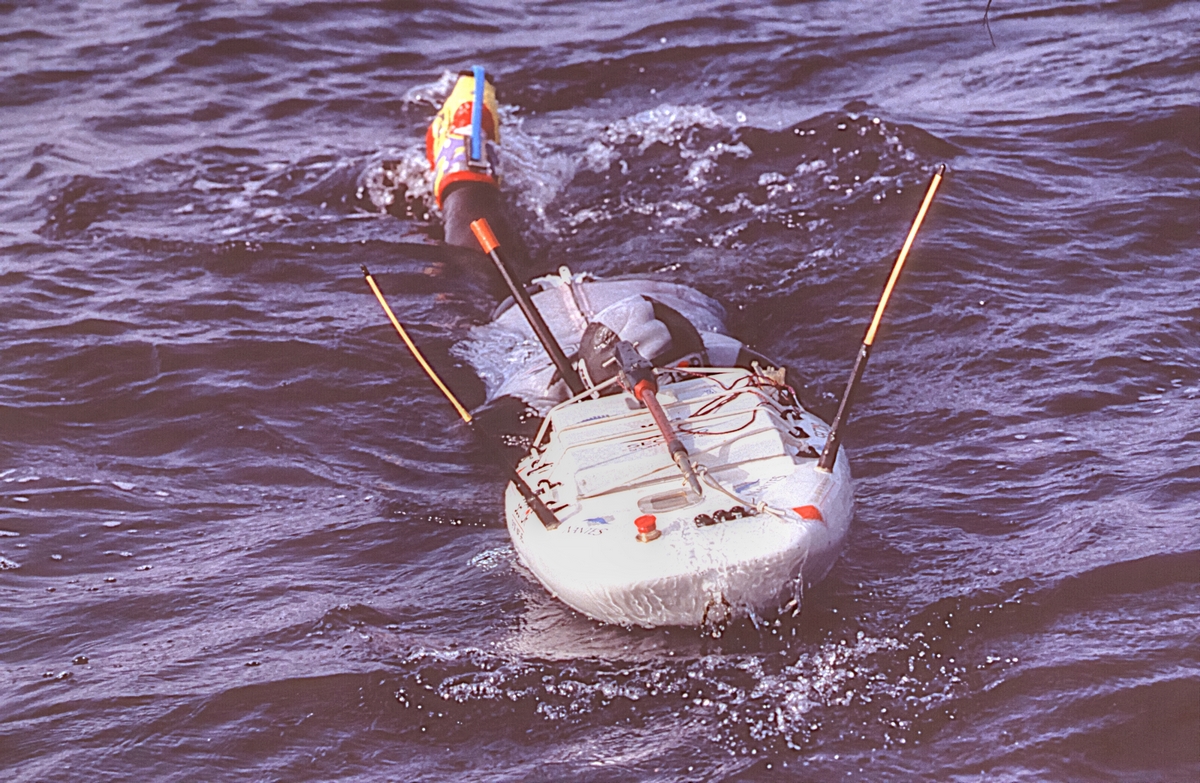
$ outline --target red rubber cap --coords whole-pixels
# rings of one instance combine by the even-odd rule
[[[639,533],[646,534],[656,530],[656,517],[653,515],[644,515],[639,517],[635,521],[635,525]]]
[[[647,389],[648,390],[657,393],[656,385],[652,379],[647,379],[636,382],[633,391],[634,396],[639,402],[643,401],[643,395]]]
[[[499,244],[489,224],[486,219],[481,218],[471,222],[470,227],[480,245],[485,253],[489,254],[499,246]]]

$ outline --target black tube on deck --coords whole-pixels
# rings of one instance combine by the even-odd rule
[[[534,304],[527,291],[516,280],[486,219],[478,219],[471,224],[471,228],[484,251],[492,260],[531,327],[570,390],[573,396],[585,392],[585,387],[576,370],[570,362]]]

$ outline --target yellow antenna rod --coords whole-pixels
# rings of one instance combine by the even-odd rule
[[[409,336],[394,314],[369,271],[364,264],[362,268],[364,276],[372,291],[387,315],[395,329],[410,352],[425,372],[455,408],[462,419],[468,424],[472,424],[472,416],[458,400],[434,371]]]
[[[854,364],[851,375],[841,398],[824,447],[815,469],[826,474],[832,471],[839,451],[842,428],[847,418],[852,394],[864,371],[880,323],[889,300],[919,229],[932,202],[946,169],[942,163],[935,171],[924,198],[904,243],[898,255],[872,320],[867,330]]]
[[[864,341],[867,345],[873,344],[874,338],[895,285],[901,272],[913,243],[934,197],[945,171],[945,165],[941,164],[935,172],[927,190],[926,194],[898,256],[877,307],[872,321],[866,333]]]

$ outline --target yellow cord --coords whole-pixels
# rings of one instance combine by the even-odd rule
[[[369,285],[400,337],[414,357],[426,373],[456,409],[461,418],[469,425],[472,421],[472,417],[437,375],[410,338],[392,311],[370,273],[366,272],[365,278]]]

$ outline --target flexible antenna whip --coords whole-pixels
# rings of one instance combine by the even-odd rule
[[[883,315],[912,245],[935,195],[946,169],[943,163],[934,172],[924,198],[894,265],[856,358],[851,375],[841,399],[823,450],[816,467],[818,471],[828,473],[832,471],[840,446],[841,432],[848,415],[852,394],[862,376]]]

